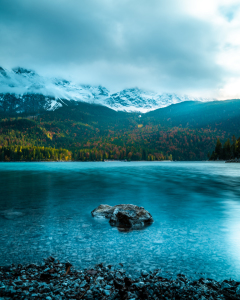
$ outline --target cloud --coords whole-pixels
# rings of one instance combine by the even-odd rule
[[[236,16],[240,7],[240,3],[237,4],[229,5],[220,6],[219,9],[220,13],[225,17],[228,22],[231,22]]]
[[[236,43],[229,39],[229,32],[239,33],[238,22],[234,23],[236,18],[236,3],[232,1],[228,7],[227,2],[212,0],[211,4],[201,1],[173,0],[164,1],[154,0],[80,0],[43,0],[39,1],[25,0],[17,0],[13,2],[6,0],[1,0],[0,9],[0,36],[1,44],[0,51],[1,63],[3,67],[10,67],[21,66],[34,69],[41,74],[71,78],[87,84],[101,84],[113,91],[128,87],[137,87],[155,90],[159,92],[169,92],[192,93],[200,96],[209,95],[215,96],[226,84],[228,76],[233,76],[231,67],[222,62],[222,58],[235,51]]]

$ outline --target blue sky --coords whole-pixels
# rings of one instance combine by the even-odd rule
[[[43,0],[39,1],[25,0],[10,1],[6,0],[0,0],[0,35],[1,45],[0,50],[1,66],[7,68],[21,66],[34,69],[42,75],[59,76],[75,80],[84,84],[100,84],[107,87],[113,92],[124,88],[137,87],[160,92],[170,92],[223,99],[240,97],[240,0],[204,0],[200,1],[192,0],[82,0]]]

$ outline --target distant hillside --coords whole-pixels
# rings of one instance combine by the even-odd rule
[[[22,157],[20,149],[22,146],[30,158],[33,150],[45,153],[39,148],[32,147],[50,147],[58,149],[67,149],[71,155],[67,157],[76,160],[126,159],[131,160],[161,160],[165,159],[182,160],[203,160],[208,159],[208,154],[214,150],[217,137],[223,142],[234,135],[240,136],[240,128],[239,124],[240,116],[240,100],[230,100],[232,101],[206,103],[188,102],[177,104],[141,115],[134,113],[118,112],[103,106],[74,101],[62,102],[63,106],[54,111],[40,111],[33,113],[10,113],[12,114],[2,112],[2,117],[0,121],[0,146],[5,149],[2,153],[13,153],[10,157]],[[56,152],[48,150],[48,154]],[[15,151],[19,154],[14,156]]]
[[[191,101],[169,106],[165,108],[160,109],[147,113],[143,115],[143,120],[147,122],[159,123],[164,126],[171,127],[194,128],[209,128],[213,130],[219,130],[224,131],[227,133],[234,134],[238,135],[240,131],[240,99],[235,100],[215,101],[206,103],[200,102],[195,102]]]

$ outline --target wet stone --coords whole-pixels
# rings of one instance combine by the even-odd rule
[[[195,299],[207,300],[222,299],[240,299],[240,283],[233,280],[224,280],[222,283],[210,278],[206,279],[202,278],[195,280],[190,279],[181,273],[174,277],[169,273],[160,272],[159,270],[141,270],[141,272],[132,276],[121,269],[99,264],[90,269],[77,270],[70,262],[62,263],[52,257],[44,260],[42,265],[22,265],[7,267],[0,267],[0,299],[54,299],[110,299],[114,300],[131,299]],[[19,275],[25,273],[21,280]],[[59,275],[53,277],[52,273]]]
[[[149,274],[147,271],[143,270],[142,271],[141,273],[143,277],[147,277]]]
[[[228,283],[224,282],[222,282],[221,287],[222,290],[229,289],[231,289],[231,287]]]
[[[239,285],[236,290],[236,296],[237,294],[240,298],[240,285]]]
[[[150,213],[142,207],[139,207],[135,205],[129,204],[123,204],[112,206],[101,204],[95,209],[91,212],[92,216],[95,217],[104,217],[110,219],[109,221],[110,225],[119,227],[120,231],[124,231],[131,228],[136,229],[144,226],[153,223],[153,219]]]

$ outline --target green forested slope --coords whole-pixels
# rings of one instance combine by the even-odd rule
[[[163,125],[172,127],[176,126],[186,128],[208,128],[212,130],[218,130],[228,132],[232,134],[238,134],[240,130],[240,99],[234,100],[220,101],[206,102],[198,102],[190,101],[170,106],[150,112],[144,115],[148,123],[151,119],[153,123],[154,122],[159,122]]]
[[[136,114],[117,112],[105,107],[85,103],[67,102],[67,105],[55,111],[12,115],[11,116],[2,114],[0,121],[0,160],[35,160],[68,159],[81,160],[124,159],[131,160],[160,160],[164,159],[185,160],[203,160],[208,158],[208,153],[214,150],[217,138],[225,141],[233,135],[240,136],[240,100],[206,103],[188,102],[174,105],[145,114],[140,117]],[[20,153],[24,150],[24,156]],[[60,150],[59,154],[56,149]]]

